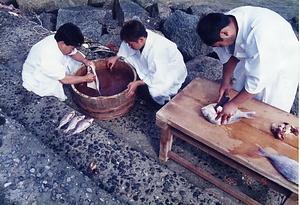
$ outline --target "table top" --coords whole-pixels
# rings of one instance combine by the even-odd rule
[[[203,78],[196,78],[189,84],[164,106],[155,114],[158,121],[166,123],[219,152],[275,182],[295,193],[298,193],[298,185],[288,181],[276,171],[266,158],[258,155],[254,151],[258,150],[257,144],[264,148],[269,153],[282,155],[298,161],[298,136],[291,135],[287,135],[283,141],[275,138],[271,132],[270,129],[272,123],[280,124],[286,122],[298,127],[298,123],[299,119],[295,116],[269,105],[253,99],[246,102],[239,108],[242,111],[256,111],[255,119],[242,119],[241,121],[227,125],[216,125],[209,122],[205,119],[201,112],[201,108],[208,104],[216,102],[218,95],[219,84],[213,82]],[[232,91],[229,96],[231,98],[237,94],[237,91]]]

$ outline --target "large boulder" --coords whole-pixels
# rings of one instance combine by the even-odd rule
[[[89,5],[99,7],[105,8],[113,10],[114,6],[114,4],[115,0],[90,0],[88,1]]]
[[[137,19],[141,21],[145,26],[146,28],[153,29],[157,29],[159,26],[159,19],[150,17],[148,12],[138,4],[133,2],[134,1],[126,0],[117,0],[116,7],[115,6],[116,19],[118,22],[118,24],[121,28],[123,26],[124,22],[126,22],[133,19]]]
[[[90,0],[16,0],[17,4],[18,4],[20,9],[26,11],[34,12],[38,14],[42,13],[43,12],[48,12],[52,11],[57,10],[60,8],[66,7],[83,6],[87,5],[89,1]]]
[[[112,11],[107,9],[98,8],[89,6],[83,6],[79,7],[71,7],[60,9],[59,9],[57,18],[57,22],[56,29],[57,29],[62,25],[65,23],[69,22],[73,23],[78,26],[81,30],[84,36],[87,38],[93,39],[94,41],[98,41],[102,35],[104,26],[105,27],[107,27],[107,24],[114,21],[113,20]]]
[[[212,52],[212,48],[205,45],[201,40],[199,36],[196,31],[197,23],[198,25],[199,18],[193,15],[190,15],[180,10],[176,10],[170,17],[166,19],[162,27],[162,31],[165,36],[172,41],[176,43],[179,49],[183,55],[185,61],[188,61],[200,54],[205,55]]]

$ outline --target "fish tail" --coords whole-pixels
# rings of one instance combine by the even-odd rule
[[[267,153],[266,152],[260,145],[256,144],[258,147],[257,155],[258,154],[262,156],[266,156]]]
[[[67,129],[62,132],[67,133],[70,131],[70,130]]]

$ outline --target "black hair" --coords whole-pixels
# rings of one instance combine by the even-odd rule
[[[122,28],[120,32],[121,41],[122,40],[126,42],[137,42],[140,37],[147,37],[147,33],[144,25],[138,20],[131,20],[127,22],[126,22]]]
[[[208,45],[211,46],[217,42],[219,41],[223,41],[221,37],[220,36],[220,31],[225,27],[229,25],[230,21],[230,20],[229,16],[222,13],[211,13],[201,18],[197,26],[197,32],[203,42]]]
[[[67,45],[70,46],[74,46],[76,47],[81,45],[84,41],[84,37],[79,27],[78,27],[72,23],[66,23],[59,27],[59,28],[54,36],[57,42],[62,41]]]

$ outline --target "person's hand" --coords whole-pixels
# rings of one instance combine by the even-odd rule
[[[218,113],[216,118],[214,119],[217,120],[221,118],[221,122],[222,126],[224,124],[226,120],[229,121],[231,116],[232,116],[237,112],[238,108],[234,103],[230,101],[231,102],[226,103],[223,107],[222,111]]]
[[[114,66],[116,61],[118,60],[119,56],[113,56],[106,59],[106,63],[107,69],[108,67],[111,71],[113,67]]]
[[[83,63],[84,63],[86,67],[90,67],[94,66],[95,68],[95,65],[93,61],[91,60],[85,59]]]
[[[222,83],[219,89],[219,94],[217,102],[219,102],[222,98],[225,93],[225,96],[229,95],[229,93],[230,93],[232,89],[232,85],[229,83]]]
[[[136,91],[138,86],[139,86],[139,85],[138,81],[132,81],[134,82],[130,82],[127,87],[128,89],[128,91],[125,95],[126,98],[128,98],[135,94]]]
[[[85,76],[85,82],[89,82],[87,83],[92,82],[95,80],[96,76],[92,73],[90,72],[91,73],[87,73]]]

